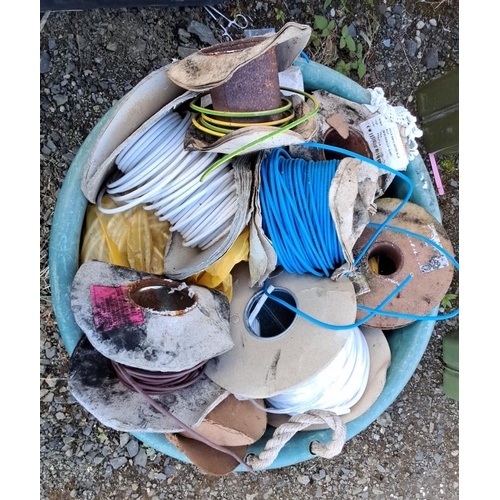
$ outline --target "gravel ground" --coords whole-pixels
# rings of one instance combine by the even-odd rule
[[[89,132],[108,109],[148,73],[207,44],[189,27],[192,19],[204,24],[210,36],[220,40],[219,30],[201,7],[181,8],[154,7],[76,12],[53,12],[41,21],[40,51],[40,498],[45,500],[82,499],[135,499],[220,498],[249,500],[306,498],[433,499],[455,500],[459,497],[459,452],[458,403],[444,396],[442,389],[442,336],[458,325],[458,317],[437,323],[427,350],[409,383],[385,413],[364,431],[346,443],[342,454],[331,460],[317,458],[294,466],[252,474],[238,473],[219,478],[207,476],[194,467],[156,452],[127,434],[105,428],[73,399],[67,388],[67,357],[52,310],[48,271],[48,246],[51,223],[58,192],[73,157]],[[343,24],[365,45],[367,73],[359,83],[368,88],[381,85],[391,103],[405,106],[415,115],[415,93],[419,86],[458,66],[458,1],[424,2],[404,1],[371,2],[360,0],[333,1],[329,8],[339,28],[333,34],[334,45]],[[321,14],[323,2],[280,1],[231,1],[219,6],[225,13],[240,12],[252,18],[250,28],[279,27],[288,20],[312,24],[314,14]],[[447,157],[441,172],[445,193],[439,200],[444,222],[458,259],[459,155]],[[311,59],[324,63],[331,53],[323,47],[320,51],[307,50]],[[449,292],[458,294],[458,279],[454,280]],[[428,157],[422,144],[420,150],[429,169]],[[334,55],[327,64],[335,65]],[[371,49],[361,33],[367,36]]]

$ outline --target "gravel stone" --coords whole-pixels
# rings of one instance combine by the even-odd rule
[[[141,448],[134,458],[134,464],[138,466],[145,467],[146,467],[147,461],[147,456],[145,450]]]
[[[120,447],[122,447],[126,446],[130,439],[130,435],[127,433],[121,433],[120,436]]]
[[[50,69],[51,62],[49,54],[45,51],[40,54],[40,73],[42,74],[47,73]]]
[[[183,59],[194,53],[195,53],[199,50],[197,48],[180,46],[178,48],[178,53],[181,59]]]
[[[406,40],[405,42],[407,51],[410,58],[411,57],[415,57],[416,53],[417,53],[418,45],[416,41],[414,40]]]
[[[192,20],[188,26],[187,29],[188,32],[196,35],[201,41],[210,45],[213,45],[218,43],[217,39],[215,38],[213,33],[211,29],[206,25],[194,20]]]
[[[110,459],[110,463],[113,468],[113,469],[117,469],[127,463],[127,459],[124,457],[119,457],[115,458]]]
[[[398,4],[394,6],[393,10],[394,14],[401,16],[404,12],[404,7],[401,5]]]
[[[438,49],[433,47],[426,54],[424,58],[424,62],[426,66],[427,69],[435,69],[438,67],[439,57],[439,53]]]
[[[178,35],[184,38],[189,39],[191,38],[191,33],[190,33],[186,30],[183,28],[179,28],[178,33]]]
[[[61,106],[67,103],[68,101],[68,96],[66,95],[55,95],[54,98],[55,101],[58,106]]]
[[[326,473],[324,469],[320,469],[318,473],[313,474],[312,478],[315,480],[319,480],[323,479],[326,475]]]
[[[128,455],[132,458],[136,456],[139,450],[139,445],[137,441],[138,440],[133,439],[128,442],[126,446]]]

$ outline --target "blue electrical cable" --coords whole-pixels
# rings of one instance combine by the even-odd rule
[[[390,221],[394,218],[408,201],[413,191],[413,185],[410,179],[400,172],[369,158],[348,150],[320,143],[308,142],[301,146],[319,148],[339,153],[359,159],[394,174],[407,183],[409,188],[407,194],[400,204],[382,224],[370,223],[366,226],[377,228],[372,236],[354,262],[355,267],[383,229],[387,229],[413,236],[422,240],[433,246],[445,255],[453,264],[458,271],[459,269],[458,262],[447,251],[424,236],[389,225]],[[398,317],[413,320],[421,320],[432,321],[453,318],[459,313],[459,308],[448,314],[437,316],[422,316],[383,311],[382,309],[412,278],[411,273],[376,309],[358,305],[359,309],[370,313],[361,320],[351,325],[343,326],[326,324],[306,314],[278,298],[273,296],[267,292],[267,279],[264,288],[266,296],[288,308],[311,322],[328,329],[340,330],[352,328],[363,324],[377,314],[393,317]],[[280,150],[273,159],[275,163],[282,154],[290,162],[291,158],[285,150]],[[316,192],[319,197],[313,198],[316,202],[321,199],[321,195]],[[323,183],[329,187],[332,177],[330,177],[330,182],[326,183],[323,177]],[[265,200],[261,192],[261,201],[264,206]],[[321,164],[326,162],[319,162],[315,165]],[[327,233],[326,238],[332,235]],[[282,264],[284,268],[288,271],[287,267]],[[324,171],[319,166],[320,172]],[[274,242],[271,236],[270,241]],[[315,203],[311,204],[315,207]],[[263,216],[264,223],[266,222]]]
[[[374,233],[354,262],[354,267],[357,265],[368,249],[388,223],[397,215],[406,203],[407,203],[413,192],[413,184],[409,178],[400,172],[376,161],[372,159],[351,151],[341,148],[321,143],[307,142],[301,145],[305,147],[312,147],[320,149],[328,150],[332,152],[340,153],[360,160],[364,162],[369,163],[377,167],[387,171],[397,176],[407,183],[409,189],[405,197],[400,204]]]
[[[275,248],[279,263],[287,272],[301,274],[310,273],[316,276],[330,276],[334,269],[345,262],[343,252],[329,208],[328,199],[328,192],[339,162],[338,160],[318,162],[307,161],[300,158],[292,158],[283,148],[275,148],[271,152],[267,151],[261,165],[261,175],[260,196],[264,230]]]
[[[402,283],[381,302],[380,305],[361,320],[349,325],[334,325],[323,322],[301,311],[278,297],[274,296],[267,291],[267,279],[264,283],[263,291],[267,297],[281,304],[305,319],[323,328],[333,330],[349,330],[362,325],[374,316],[379,313],[378,311],[384,307],[391,299],[399,293],[413,277],[410,273]]]
[[[301,51],[300,55],[305,59],[307,63],[310,63],[310,60],[306,53],[303,51]]]

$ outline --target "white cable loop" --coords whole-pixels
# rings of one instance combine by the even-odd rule
[[[211,199],[205,203],[203,207],[205,212],[209,210],[224,201],[225,201],[228,196],[231,195],[231,201],[234,197],[232,195],[235,190],[234,186],[235,185],[231,186],[231,181],[221,185],[222,188],[228,187],[230,190],[225,190],[220,191],[217,195],[211,197]],[[194,210],[187,212],[185,216],[180,220],[172,225],[171,228],[172,231],[178,231],[182,233],[190,224],[197,216],[196,206],[194,206]]]
[[[127,172],[144,158],[152,151],[165,139],[164,132],[171,123],[174,122],[178,125],[181,121],[181,118],[173,114],[168,114],[157,122],[150,130],[146,130],[138,139],[133,148],[127,147],[117,156],[116,163],[122,172]]]
[[[185,133],[190,123],[185,121],[175,125],[177,128],[174,134],[170,134],[166,128],[166,133],[162,136],[163,142],[153,151],[148,155],[140,160],[134,167],[121,178],[111,184],[108,184],[107,189],[110,194],[115,192],[124,191],[147,181],[156,177],[154,176],[163,169],[165,164],[172,158],[176,158],[180,153],[184,152],[183,142]],[[121,164],[117,163],[117,167],[121,170]]]
[[[419,155],[418,145],[415,139],[423,136],[423,131],[416,126],[416,118],[405,108],[401,106],[394,106],[390,105],[384,95],[383,89],[379,87],[369,90],[371,97],[371,101],[370,105],[364,104],[372,113],[378,112],[388,120],[404,127],[409,149],[409,159],[412,160]]]
[[[196,208],[196,202],[200,205],[210,196],[210,191],[199,189],[199,181],[193,178],[192,185],[192,189],[185,190],[182,194],[178,193],[176,198],[166,200],[162,199],[144,208],[151,210],[158,210],[154,213],[159,217],[163,217],[175,223],[179,217],[184,217],[192,210]],[[220,175],[212,179],[212,188],[215,190],[221,188],[221,184],[231,183],[234,179]],[[191,205],[188,205],[183,202],[189,197]],[[223,167],[221,173],[226,173]]]
[[[237,210],[237,194],[235,178],[230,162],[226,162],[213,176],[204,182],[200,182],[200,175],[217,159],[217,153],[184,150],[184,137],[190,122],[191,114],[187,113],[182,120],[178,113],[171,112],[147,129],[134,141],[121,151],[115,162],[122,175],[118,177],[114,174],[98,195],[97,204],[99,211],[108,214],[114,214],[122,212],[140,204],[147,210],[155,210],[155,215],[162,221],[168,220],[171,224],[170,232],[178,231],[183,237],[183,246],[199,246],[203,251],[229,233],[233,217]],[[106,191],[118,207],[106,209],[102,205],[102,198]]]
[[[270,413],[294,415],[302,413],[312,409],[328,410],[340,415],[349,413],[352,406],[357,403],[365,391],[368,381],[370,361],[366,339],[359,328],[353,328],[342,349],[330,364],[316,376],[297,387],[281,393],[265,400],[273,407],[265,409]]]

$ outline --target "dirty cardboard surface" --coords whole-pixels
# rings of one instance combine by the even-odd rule
[[[230,334],[235,346],[222,355],[209,361],[206,372],[207,376],[233,394],[246,398],[267,398],[296,387],[320,373],[340,352],[350,334],[349,330],[330,331],[309,322],[300,316],[296,316],[290,325],[277,313],[278,318],[287,328],[283,333],[271,338],[260,337],[250,334],[248,328],[250,312],[246,306],[258,293],[263,294],[262,289],[250,287],[248,265],[244,262],[235,267],[233,274],[234,295],[230,307]],[[284,271],[269,280],[269,285],[290,291],[298,307],[307,314],[329,324],[348,325],[353,324],[356,312],[354,296],[354,288],[348,278],[342,278],[335,282],[326,277],[319,279],[311,275],[293,275]],[[324,308],[325,303],[336,304],[331,308]]]
[[[73,396],[82,406],[102,423],[112,429],[124,432],[141,432],[172,433],[184,430],[175,420],[164,415],[154,408],[139,394],[126,388],[119,380],[110,360],[94,349],[86,337],[83,337],[75,349],[70,360],[68,388]],[[195,384],[171,394],[152,397],[180,421],[192,427],[198,426],[211,410],[228,397],[229,393],[210,381],[206,376],[202,376]]]
[[[167,279],[146,273],[96,261],[91,261],[81,265],[74,278],[71,296],[72,310],[77,323],[95,348],[107,357],[121,364],[152,371],[175,372],[189,369],[232,348],[233,343],[229,335],[229,304],[226,296],[219,291]],[[133,287],[152,284],[175,292],[165,294],[185,303],[185,307],[159,311],[131,300]]]

